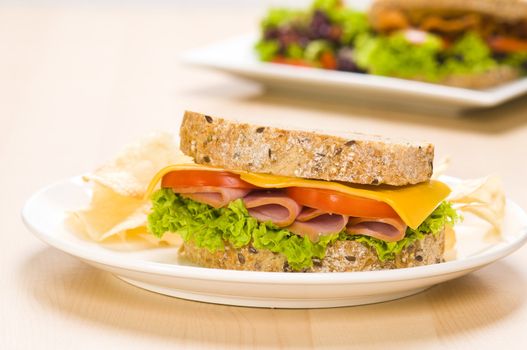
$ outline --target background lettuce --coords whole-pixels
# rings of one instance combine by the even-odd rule
[[[304,23],[307,19],[307,12],[301,10],[282,8],[273,8],[268,11],[267,15],[263,18],[260,25],[261,25],[262,30],[273,28],[278,28],[285,25],[295,22]]]
[[[497,66],[497,62],[492,58],[492,54],[490,49],[488,46],[478,34],[474,32],[468,32],[453,44],[454,45],[445,52],[445,60],[441,67],[440,74],[444,75],[453,74],[471,74],[482,73]]]
[[[427,33],[425,42],[418,44],[408,42],[404,32],[397,32],[386,36],[378,36],[367,34],[359,36],[356,41],[355,58],[360,67],[367,70],[372,74],[410,78],[419,78],[431,81],[437,81],[448,75],[458,75],[482,73],[496,66],[497,62],[493,59],[490,49],[477,33],[469,32],[460,38],[450,47],[445,49],[440,38],[433,34]]]
[[[312,5],[312,10],[319,10],[324,12],[329,18],[332,23],[337,25],[341,28],[342,32],[340,40],[341,44],[346,45],[353,44],[353,40],[360,34],[371,31],[367,15],[365,12],[358,11],[345,7],[342,0],[315,0]]]
[[[420,44],[414,44],[408,41],[403,31],[386,36],[361,35],[357,40],[355,51],[355,58],[359,66],[373,74],[409,78],[422,77],[423,79],[434,80],[438,80],[438,63],[436,57],[441,50],[442,44],[440,38],[432,34],[426,34],[426,38],[424,42]]]

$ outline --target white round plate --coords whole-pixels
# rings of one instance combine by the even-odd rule
[[[181,298],[206,302],[244,306],[283,308],[314,308],[348,306],[392,300],[417,293],[436,284],[462,276],[506,256],[521,247],[527,239],[527,214],[518,206],[508,199],[501,240],[490,244],[460,244],[471,249],[458,250],[457,259],[443,263],[427,266],[385,271],[338,273],[276,273],[224,270],[196,267],[179,260],[176,247],[165,248],[143,249],[133,251],[114,246],[108,246],[83,239],[68,230],[64,224],[66,212],[87,206],[91,196],[91,187],[83,182],[79,176],[52,185],[37,192],[28,200],[22,212],[23,219],[28,228],[40,239],[54,247],[79,258],[96,267],[110,272],[129,283],[151,291]],[[457,230],[459,238],[465,224],[461,224]],[[469,227],[466,237],[474,236]]]

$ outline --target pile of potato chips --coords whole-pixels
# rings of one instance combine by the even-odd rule
[[[161,241],[147,232],[147,216],[151,207],[150,201],[145,196],[146,190],[151,179],[158,170],[169,164],[192,162],[191,158],[185,156],[180,152],[171,135],[166,133],[154,133],[125,148],[117,157],[94,172],[84,177],[85,181],[92,183],[93,192],[89,208],[69,213],[67,222],[70,228],[92,240],[102,242],[127,241],[142,240],[151,244],[179,244],[178,236],[171,234],[166,234]]]
[[[498,235],[501,233],[501,228],[505,213],[506,199],[501,180],[496,176],[490,176],[488,177],[470,180],[465,180],[455,187],[447,200],[452,202],[454,208],[463,212],[471,213],[489,223],[492,228],[490,233]]]
[[[501,228],[505,214],[506,199],[502,183],[499,177],[495,176],[488,176],[481,178],[464,180],[452,187],[452,191],[447,200],[451,202],[456,210],[462,214],[471,214],[490,225],[490,229],[486,232],[481,233],[485,236],[494,236],[494,239],[501,234]],[[450,164],[450,157],[445,157],[437,162],[434,166],[434,173],[433,178],[438,179],[445,173]],[[445,235],[446,239],[445,246],[447,250],[453,249],[456,243],[456,236],[453,228],[447,227],[445,231]]]

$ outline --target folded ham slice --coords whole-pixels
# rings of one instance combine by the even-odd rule
[[[304,207],[300,213],[297,217],[296,220],[303,222],[305,222],[325,214],[330,214],[326,212],[319,209]]]
[[[350,234],[354,234],[370,236],[388,242],[395,242],[400,240],[404,237],[407,225],[399,218],[350,218],[348,224],[346,231]]]
[[[338,233],[342,231],[345,228],[348,221],[348,217],[344,215],[332,214],[317,209],[309,208],[304,208],[293,223],[287,227],[288,230],[300,236],[307,236],[316,243],[321,235],[326,235]]]
[[[174,192],[180,194],[184,197],[186,197],[201,203],[207,204],[215,208],[220,208],[226,206],[231,202],[239,198],[245,197],[251,190],[249,189],[242,189],[221,187],[203,186],[195,187],[173,188]]]
[[[245,197],[243,200],[249,214],[261,222],[266,222],[270,221],[279,227],[285,227],[291,224],[299,214],[302,208],[302,206],[286,195],[284,191],[254,191]]]

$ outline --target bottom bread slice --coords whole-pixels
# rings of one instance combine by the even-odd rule
[[[445,248],[445,238],[444,230],[439,233],[426,235],[423,239],[416,241],[397,254],[394,260],[381,261],[374,248],[356,241],[337,241],[328,246],[325,259],[313,259],[313,266],[302,272],[345,272],[366,271],[401,268],[428,265],[443,262],[443,256]],[[192,262],[203,267],[238,270],[277,272],[292,272],[285,257],[281,254],[272,252],[268,250],[258,250],[249,245],[241,248],[236,248],[226,245],[224,250],[210,253],[206,248],[200,248],[188,241],[182,247],[182,255]]]
[[[477,74],[465,74],[451,75],[447,76],[437,83],[449,86],[476,89],[483,89],[493,87],[519,78],[521,75],[519,70],[508,66],[499,66],[485,72]]]

